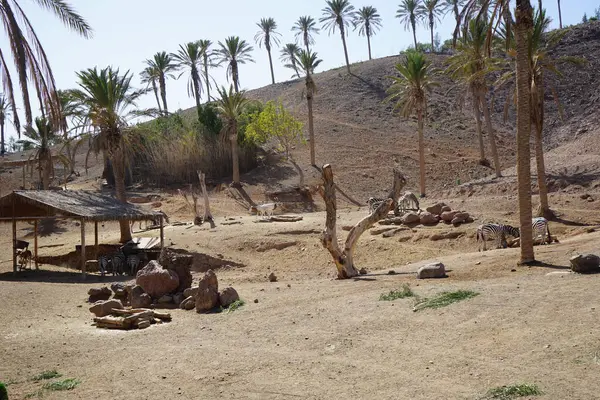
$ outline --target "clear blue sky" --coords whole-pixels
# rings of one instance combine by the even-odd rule
[[[215,44],[230,35],[237,35],[254,46],[253,55],[256,63],[243,65],[240,69],[241,86],[247,90],[270,84],[267,54],[254,43],[254,36],[258,29],[256,23],[263,17],[273,17],[278,24],[278,31],[283,35],[281,43],[294,42],[294,36],[290,29],[299,16],[310,15],[318,19],[325,4],[325,0],[223,0],[219,1],[173,0],[166,2],[162,0],[73,0],[69,1],[87,20],[94,29],[94,37],[88,41],[67,30],[52,14],[42,10],[32,1],[20,0],[45,48],[54,72],[58,88],[67,89],[76,87],[75,71],[96,66],[100,68],[110,65],[135,72],[135,82],[139,85],[139,72],[144,68],[144,60],[159,51],[175,52],[180,44],[200,39],[211,39]],[[395,16],[399,0],[351,0],[356,8],[366,5],[376,6],[383,19],[383,28],[372,40],[373,58],[396,54],[412,43],[412,34],[404,30]],[[339,32],[331,35],[323,30],[317,37],[314,49],[323,60],[320,71],[344,65],[344,58]],[[562,2],[563,25],[579,23],[585,11],[590,15],[599,4],[600,0],[571,0]],[[192,107],[195,101],[187,95],[185,74],[178,80],[167,80],[168,103],[171,111]],[[357,32],[351,31],[347,37],[350,62],[356,62],[368,59],[366,39],[358,36]],[[282,67],[278,48],[274,53],[275,78],[277,82],[289,79],[292,72]],[[437,29],[443,40],[450,37],[453,29],[453,16],[447,15]],[[552,27],[558,27],[557,0],[544,0],[544,5],[553,21]],[[219,84],[227,85],[224,67],[211,72]],[[429,42],[429,34],[426,26],[419,26],[417,36],[420,42]],[[150,93],[139,103],[142,108],[155,106],[154,96]],[[8,126],[8,132],[14,134],[14,127]],[[532,0],[532,4],[537,6],[537,0]]]

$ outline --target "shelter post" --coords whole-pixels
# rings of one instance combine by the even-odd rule
[[[34,261],[36,270],[40,269],[39,268],[38,263],[38,219],[34,220]]]
[[[82,279],[85,279],[86,275],[86,254],[85,233],[85,220],[81,218],[81,261]]]
[[[16,229],[15,208],[15,202],[13,198],[12,205],[12,234],[13,248],[12,253],[13,257],[13,274],[16,274],[17,270],[17,252],[16,254],[17,246]]]
[[[164,247],[164,218],[161,214],[160,219],[160,243],[161,251]]]
[[[98,223],[96,220],[94,223],[94,227],[95,245],[94,243],[95,251],[95,258],[98,259],[99,253],[99,249],[98,230]]]

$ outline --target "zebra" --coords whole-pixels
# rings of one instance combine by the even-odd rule
[[[108,256],[104,255],[98,257],[98,264],[101,274],[101,276],[105,276],[106,273],[110,264],[111,264],[111,260]]]
[[[136,254],[129,254],[126,259],[126,263],[129,268],[129,272],[131,276],[135,276],[136,274],[141,261],[139,256]]]
[[[124,272],[124,268],[126,265],[126,257],[123,252],[120,250],[118,252],[113,255],[111,261],[112,261],[113,275],[117,274],[121,276]]]
[[[534,241],[540,234],[542,238],[541,245],[545,244],[547,240],[549,244],[552,243],[552,238],[550,233],[549,228],[548,220],[543,217],[537,217],[532,219],[532,225],[533,237]]]
[[[147,230],[149,226],[149,221],[152,223],[152,226],[159,226],[160,224],[160,217],[162,216],[163,220],[166,224],[170,224],[169,218],[167,214],[161,210],[154,210],[152,211],[161,215],[157,215],[149,220],[144,220],[145,224],[145,230]],[[142,220],[141,220],[137,222],[139,222],[138,228],[140,232],[142,229]],[[135,220],[130,222],[132,233],[135,224]]]
[[[479,244],[480,239],[483,243],[483,251],[486,251],[486,240],[493,237],[496,240],[497,248],[503,247],[506,243],[506,236],[511,236],[517,239],[520,235],[519,229],[509,225],[497,224],[490,223],[481,225],[477,228],[476,235],[476,239],[478,243],[478,251],[481,251]]]
[[[408,191],[398,200],[397,210],[399,214],[403,214],[409,211],[419,211],[420,209],[419,202],[416,196],[412,192]]]

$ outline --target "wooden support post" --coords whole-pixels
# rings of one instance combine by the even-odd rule
[[[160,243],[161,251],[164,247],[164,226],[163,217],[161,214],[160,219]]]
[[[94,228],[95,246],[94,244],[95,250],[95,258],[98,259],[99,255],[99,242],[98,227],[98,223],[96,220],[94,223]]]
[[[16,231],[15,202],[14,197],[13,195],[12,208],[12,230],[13,252],[12,250],[13,258],[13,274],[16,274],[17,270],[17,257],[16,248],[17,244]]]
[[[38,220],[34,220],[34,261],[36,270],[40,269],[39,268],[38,263]]]
[[[203,222],[210,222],[211,228],[215,228],[215,224],[214,219],[210,211],[209,199],[205,181],[205,174],[200,171],[197,171],[201,187],[202,193],[204,200],[204,211]]]
[[[86,276],[86,253],[85,232],[85,220],[82,219],[80,222],[81,224],[81,261],[82,279],[85,280]]]

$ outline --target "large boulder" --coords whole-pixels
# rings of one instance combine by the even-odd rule
[[[192,278],[191,269],[194,262],[194,257],[192,254],[176,252],[168,248],[164,248],[159,257],[158,262],[166,269],[174,271],[177,275],[179,279],[179,285],[176,291],[181,292],[188,288],[190,288],[192,284]]]
[[[459,211],[443,211],[441,215],[440,216],[443,221],[449,223],[453,220],[458,212]]]
[[[417,272],[417,279],[421,279],[440,278],[446,277],[445,268],[444,264],[440,262],[436,262],[422,266]]]
[[[239,296],[236,290],[232,287],[228,287],[224,289],[219,293],[219,302],[222,307],[228,307],[234,302],[239,300]]]
[[[100,288],[90,288],[88,291],[89,299],[88,297],[88,302],[93,303],[100,301],[108,300],[111,296],[112,294],[111,290],[107,287],[102,287]]]
[[[429,212],[424,212],[420,214],[420,222],[424,225],[429,225],[436,224],[440,221],[437,215]]]
[[[96,317],[104,317],[111,314],[113,309],[123,309],[123,306],[120,300],[111,299],[111,300],[98,301],[93,304],[89,309],[92,313],[96,315]]]
[[[217,306],[219,302],[218,281],[215,273],[209,269],[199,281],[198,290],[195,299],[195,306],[198,313],[206,312],[211,310]]]
[[[111,289],[114,294],[113,298],[121,301],[124,305],[127,304],[129,295],[128,293],[128,289],[126,284],[120,282],[116,282],[116,283],[111,284]],[[131,289],[130,287],[129,290]]]
[[[403,215],[402,218],[403,223],[408,225],[418,223],[420,222],[420,215],[415,212],[408,212]]]
[[[165,269],[156,261],[152,260],[136,274],[136,284],[142,287],[145,293],[154,298],[158,298],[176,291],[179,286],[179,277],[174,271]]]
[[[575,272],[582,273],[600,273],[600,257],[596,255],[592,254],[584,254],[582,255],[578,255],[570,258],[571,270]]]
[[[434,215],[440,215],[442,212],[442,208],[447,205],[446,204],[442,202],[438,202],[440,203],[437,203],[432,206],[426,208],[426,211]]]
[[[151,306],[152,302],[152,298],[148,294],[144,292],[143,287],[136,285],[130,290],[129,297],[129,301],[132,308],[147,308]]]

